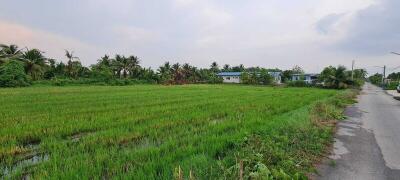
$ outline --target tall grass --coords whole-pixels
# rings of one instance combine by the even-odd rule
[[[271,175],[283,175],[303,177],[303,175],[311,170],[312,161],[322,153],[326,144],[330,142],[331,134],[330,127],[315,125],[309,115],[316,103],[336,96],[344,91],[327,90],[308,88],[274,88],[228,85],[196,85],[174,86],[139,85],[121,87],[99,86],[65,87],[36,87],[12,89],[0,89],[0,176],[6,174],[1,169],[10,168],[15,170],[4,177],[14,177],[29,176],[35,179],[47,178],[62,179],[110,178],[153,179],[169,179],[176,177],[203,179],[238,177],[237,162],[242,162],[244,175],[260,175],[255,165],[267,168]],[[48,159],[37,164],[14,167],[28,153],[39,153],[48,155]]]

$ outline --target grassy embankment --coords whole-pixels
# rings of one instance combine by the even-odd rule
[[[78,178],[113,178],[130,177],[134,179],[166,179],[183,177],[200,179],[231,178],[241,176],[248,177],[273,176],[277,178],[287,176],[305,178],[303,175],[313,170],[312,165],[322,154],[332,139],[332,119],[341,118],[344,105],[352,102],[350,91],[342,91],[307,88],[278,88],[228,85],[197,85],[175,86],[141,85],[120,87],[98,86],[66,87],[37,87],[10,89],[0,89],[0,175],[8,178],[26,176],[36,179],[43,178],[69,179]]]

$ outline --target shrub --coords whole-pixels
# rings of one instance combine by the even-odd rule
[[[399,84],[399,82],[391,82],[387,84],[386,83],[385,88],[387,90],[396,90],[396,89]]]
[[[14,60],[10,60],[3,64],[0,68],[0,87],[20,87],[29,86],[30,84],[27,76],[24,69],[24,65],[20,62]]]
[[[53,78],[52,81],[53,85],[58,86],[64,86],[66,84],[66,80],[64,79]]]
[[[293,87],[307,87],[311,86],[304,81],[300,81],[302,80],[298,81],[292,81],[288,83],[288,86]]]

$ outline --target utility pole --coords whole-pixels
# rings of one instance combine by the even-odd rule
[[[385,80],[386,74],[386,65],[384,65],[383,70],[383,80]],[[384,83],[385,83],[385,82],[384,81]]]
[[[353,82],[354,79],[354,68],[355,60],[352,61],[352,65],[351,78]]]

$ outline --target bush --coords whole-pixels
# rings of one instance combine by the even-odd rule
[[[24,65],[20,62],[14,60],[10,60],[3,64],[0,68],[0,87],[20,87],[29,86],[30,84],[27,76],[24,69]]]
[[[61,79],[53,78],[52,81],[53,85],[58,86],[64,86],[66,84],[66,80],[65,79]]]
[[[383,76],[384,75],[380,74],[377,73],[373,75],[368,78],[371,83],[376,85],[380,85],[382,84],[382,80]]]
[[[310,87],[310,85],[304,81],[300,81],[302,80],[298,81],[292,81],[288,83],[288,86],[293,87]]]
[[[396,90],[396,89],[399,84],[399,82],[391,82],[387,84],[386,83],[385,88],[387,90]]]

